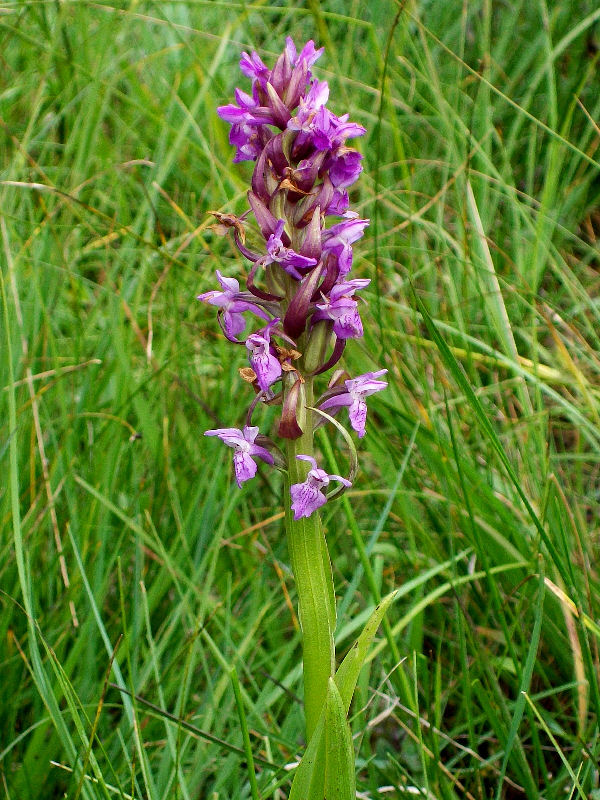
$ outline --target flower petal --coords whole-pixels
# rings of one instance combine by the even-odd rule
[[[326,497],[318,489],[307,482],[295,484],[290,487],[292,502],[291,507],[294,513],[294,520],[298,520],[303,517],[309,518],[312,513],[326,503]]]
[[[257,471],[257,466],[250,455],[246,452],[242,450],[236,450],[233,458],[235,475],[238,486],[240,489],[244,482],[254,477]]]
[[[355,430],[360,438],[364,437],[367,413],[367,406],[365,400],[356,398],[349,408],[349,419],[353,429]]]
[[[310,463],[312,468],[316,470],[318,468],[317,465],[316,461],[313,456],[300,454],[296,456],[296,459],[299,460],[305,461]]]

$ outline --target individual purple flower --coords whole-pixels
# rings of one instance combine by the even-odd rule
[[[292,66],[298,65],[304,60],[308,69],[316,62],[324,52],[324,48],[315,49],[314,40],[309,40],[298,55],[295,44],[291,37],[286,37],[286,44],[285,48]],[[310,72],[308,76],[310,79]]]
[[[260,100],[256,94],[253,86],[253,96],[249,95],[238,88],[235,89],[234,94],[238,105],[230,104],[218,107],[217,112],[222,119],[232,124],[261,125],[269,124],[276,125],[276,118],[273,109],[267,106],[262,106]]]
[[[223,313],[223,328],[226,335],[231,341],[237,341],[237,335],[244,330],[246,323],[242,312],[250,311],[266,321],[270,320],[269,315],[253,301],[248,299],[251,295],[239,291],[239,283],[236,279],[224,277],[217,269],[216,274],[223,291],[214,290],[197,295],[198,300],[221,308]]]
[[[264,261],[265,266],[274,262],[279,263],[285,271],[297,280],[301,280],[302,276],[298,271],[298,268],[305,268],[317,265],[317,260],[300,254],[285,246],[281,238],[286,223],[281,218],[278,222],[274,233],[270,235],[267,241],[267,255]]]
[[[246,76],[254,80],[258,81],[262,88],[264,89],[268,81],[271,74],[271,70],[269,70],[255,51],[250,54],[243,52],[239,64],[241,72]]]
[[[282,369],[281,364],[277,357],[273,354],[270,339],[272,327],[280,321],[279,318],[275,318],[265,328],[249,336],[246,341],[246,346],[249,352],[249,358],[251,366],[256,374],[257,381],[260,389],[266,392],[272,384],[280,378],[282,373]]]
[[[217,436],[227,445],[234,448],[234,468],[237,484],[241,489],[242,483],[253,477],[257,471],[257,466],[253,458],[259,458],[271,465],[275,462],[273,457],[265,447],[254,444],[260,428],[244,426],[243,431],[235,428],[212,429],[205,432],[204,436]]]
[[[360,338],[363,334],[363,328],[356,300],[352,297],[356,291],[365,287],[370,283],[370,279],[357,279],[334,285],[330,293],[329,299],[324,298],[324,302],[316,304],[317,311],[312,315],[313,322],[328,319],[333,320],[333,331],[339,339]]]
[[[338,117],[322,105],[313,117],[311,128],[311,142],[319,150],[334,150],[345,144],[346,139],[362,136],[366,133],[366,128],[356,123],[348,122],[348,114]]]
[[[333,153],[326,166],[329,172],[330,179],[334,187],[343,188],[351,186],[358,178],[363,169],[361,162],[363,156],[356,149],[341,146]]]
[[[330,203],[326,210],[326,215],[343,216],[348,212],[349,202],[348,192],[344,189],[335,189]]]
[[[288,170],[288,174],[297,188],[301,191],[310,190],[314,188],[320,170],[324,161],[324,154],[314,151],[311,155],[306,158],[299,161],[296,167]],[[314,205],[320,205],[319,198],[319,194],[323,189],[323,185],[320,185],[316,193],[311,195]],[[334,193],[332,188],[331,193]]]
[[[317,80],[313,81],[309,90],[299,101],[299,106],[297,114],[288,121],[287,127],[291,130],[310,132],[312,119],[318,110],[327,103],[329,95],[329,88],[327,82],[321,82]]]
[[[387,368],[374,372],[368,372],[353,379],[345,380],[345,391],[324,401],[319,408],[324,411],[331,410],[335,411],[344,406],[348,407],[349,419],[353,429],[357,432],[359,439],[365,435],[365,427],[367,412],[367,406],[364,398],[386,388],[388,383],[377,379],[387,373]]]
[[[261,127],[244,123],[232,125],[229,135],[229,140],[230,144],[236,147],[236,153],[232,163],[238,163],[242,161],[254,161],[259,157],[264,147],[263,138],[259,135],[259,131],[267,131],[267,127]]]
[[[333,474],[329,474],[317,467],[317,463],[313,457],[308,455],[297,455],[296,459],[309,462],[311,467],[304,482],[292,485],[290,489],[292,500],[291,508],[294,513],[294,520],[298,520],[303,517],[309,517],[316,510],[326,503],[327,499],[322,490],[333,480],[341,482],[344,486],[348,487],[352,485],[350,481],[340,476]]]
[[[352,266],[353,252],[351,245],[363,236],[364,230],[369,224],[369,220],[352,217],[342,221],[323,231],[322,236],[322,240],[323,254],[330,252],[334,254],[337,259],[338,264],[339,274],[342,277],[349,273]]]

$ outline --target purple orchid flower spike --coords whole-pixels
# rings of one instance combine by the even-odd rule
[[[281,238],[284,231],[285,221],[280,219],[273,234],[269,236],[266,246],[267,250],[267,254],[264,261],[265,266],[275,262],[280,264],[285,271],[297,280],[301,280],[302,276],[297,270],[310,267],[317,265],[317,260],[300,254],[285,246]]]
[[[272,327],[281,321],[279,318],[275,318],[263,329],[249,336],[246,341],[246,346],[249,352],[249,358],[251,366],[256,374],[257,381],[259,386],[263,391],[267,392],[270,386],[281,377],[282,371],[282,367],[280,362],[276,356],[272,353],[272,346],[270,340]]]
[[[243,430],[232,428],[215,429],[206,431],[204,436],[217,436],[227,445],[234,448],[234,469],[237,483],[240,488],[244,482],[255,476],[258,468],[253,458],[259,458],[272,466],[275,460],[266,448],[255,444],[260,428],[245,426]]]
[[[292,485],[290,489],[292,500],[291,507],[294,513],[294,520],[309,516],[328,501],[322,491],[332,479],[341,482],[344,486],[349,487],[353,484],[345,478],[334,474],[329,474],[318,467],[315,459],[308,455],[296,455],[297,460],[307,461],[312,465],[304,482]]]
[[[387,387],[388,383],[377,379],[387,373],[387,368],[378,371],[366,373],[355,378],[345,381],[345,391],[326,400],[320,406],[321,410],[334,412],[345,406],[348,407],[349,419],[353,429],[357,432],[359,438],[364,437],[367,412],[367,406],[364,398],[377,392],[381,391]]]
[[[360,438],[365,435],[368,396],[385,388],[385,369],[351,378],[345,371],[335,373],[315,409],[314,399],[320,376],[333,368],[343,354],[347,341],[364,335],[357,294],[371,282],[367,279],[348,279],[353,265],[353,245],[362,237],[369,222],[350,207],[348,191],[362,171],[362,155],[346,142],[367,132],[362,126],[329,110],[329,85],[310,73],[322,52],[312,41],[298,47],[290,38],[270,69],[255,51],[241,53],[240,69],[250,85],[245,92],[238,88],[230,104],[218,108],[219,117],[230,124],[230,143],[235,146],[235,161],[255,161],[247,196],[249,207],[241,216],[215,215],[227,227],[232,227],[235,247],[251,263],[243,293],[234,279],[219,278],[222,291],[204,293],[199,299],[219,307],[218,320],[231,341],[244,329],[243,313],[248,310],[267,321],[245,338],[250,366],[239,371],[255,391],[243,428],[210,430],[205,435],[219,437],[234,450],[235,477],[240,486],[257,472],[258,458],[287,472],[290,493],[286,495],[286,528],[305,643],[319,641],[319,647],[304,647],[304,702],[307,742],[312,740],[328,700],[330,669],[335,660],[331,602],[333,590],[327,547],[317,511],[351,485],[358,468],[356,449],[346,430],[343,437],[350,450],[348,478],[326,472],[315,461],[314,428],[331,423],[341,426],[332,416],[347,408],[351,426]],[[252,426],[252,413],[259,405],[282,406],[276,434],[286,443],[284,452]],[[256,224],[247,248],[245,220],[251,212]],[[354,768],[348,761],[348,784],[353,780]],[[304,613],[316,603],[323,613]]]
[[[249,311],[267,321],[271,320],[269,315],[253,301],[248,299],[249,293],[239,292],[239,283],[236,279],[224,277],[217,269],[216,274],[223,291],[214,290],[197,295],[197,299],[220,308],[223,316],[223,327],[225,334],[230,341],[238,342],[237,335],[244,330],[246,322],[242,314]]]

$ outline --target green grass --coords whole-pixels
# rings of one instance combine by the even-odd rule
[[[333,110],[365,124],[365,169],[352,200],[372,224],[355,252],[356,274],[372,278],[364,342],[346,348],[349,371],[389,368],[390,388],[373,399],[355,487],[324,514],[340,607],[338,650],[341,657],[380,595],[404,586],[361,676],[351,715],[361,797],[400,798],[410,786],[433,798],[598,797],[599,715],[600,378],[600,179],[600,96],[597,91],[600,15],[595,2],[460,2],[328,0],[322,3],[136,2],[110,3],[21,1],[0,3],[0,262],[2,266],[0,393],[0,790],[6,798],[267,799],[286,796],[291,773],[282,770],[302,753],[300,637],[282,524],[281,479],[266,470],[241,492],[234,486],[228,453],[201,435],[206,428],[240,424],[249,395],[237,372],[242,357],[225,343],[211,311],[193,299],[214,283],[214,270],[241,276],[245,267],[230,240],[216,236],[208,210],[242,211],[251,167],[233,164],[226,126],[214,114],[238,83],[238,52],[254,48],[271,61],[288,33],[298,41],[313,37],[327,49],[317,74],[330,82]],[[344,471],[345,443],[334,433],[318,441],[332,472]]]

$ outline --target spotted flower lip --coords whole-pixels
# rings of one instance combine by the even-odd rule
[[[223,326],[226,336],[232,341],[238,341],[236,337],[244,330],[246,323],[242,313],[249,311],[267,321],[271,320],[269,315],[254,302],[248,299],[248,293],[239,292],[239,283],[236,279],[224,277],[218,269],[216,273],[218,281],[223,291],[214,290],[197,295],[197,299],[220,308],[223,313]]]
[[[296,455],[297,460],[308,461],[311,467],[304,482],[292,485],[290,489],[292,500],[291,508],[294,513],[294,520],[298,520],[303,517],[310,517],[313,512],[317,510],[328,501],[322,490],[333,480],[341,482],[344,486],[348,487],[352,485],[350,481],[340,476],[328,473],[318,467],[315,458],[309,455]]]
[[[254,161],[260,156],[262,149],[257,127],[243,122],[237,124],[233,124],[229,136],[229,142],[236,147],[236,153],[232,163],[238,163],[242,161]]]
[[[333,321],[333,331],[338,338],[342,340],[353,338],[360,338],[364,335],[364,330],[357,303],[350,298],[342,298],[336,305],[335,310],[329,309],[329,313]]]
[[[321,404],[320,409],[324,411],[336,411],[343,407],[348,407],[349,419],[353,429],[357,432],[359,438],[364,437],[367,412],[367,406],[364,398],[377,392],[381,391],[387,387],[387,381],[377,380],[388,372],[386,368],[378,371],[370,372],[345,381],[345,390],[340,393],[329,398]]]
[[[326,213],[329,215],[341,216],[352,212],[348,212],[349,202],[348,192],[344,189],[336,189],[333,194],[330,204],[327,208]]]
[[[243,483],[255,476],[258,468],[253,458],[259,458],[270,465],[274,465],[274,459],[267,449],[254,443],[260,431],[258,427],[245,426],[242,430],[235,428],[212,429],[205,432],[204,436],[216,436],[227,445],[234,448],[234,468],[237,484],[240,489]]]

